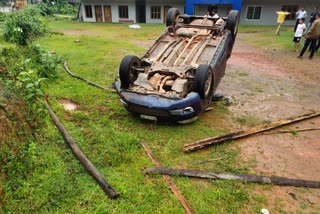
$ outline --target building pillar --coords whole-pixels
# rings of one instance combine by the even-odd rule
[[[242,0],[235,0],[233,4],[233,10],[238,10],[240,15],[241,11],[242,5]]]
[[[195,4],[194,0],[186,0],[186,14],[189,15],[193,15],[194,11],[194,4]]]

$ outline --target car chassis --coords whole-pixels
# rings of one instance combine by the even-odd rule
[[[177,8],[171,8],[168,13],[167,20],[167,27],[161,35],[143,56],[139,58],[131,55],[125,56],[121,62],[119,71],[120,77],[120,81],[115,81],[115,87],[121,102],[126,109],[132,113],[139,114],[142,118],[150,120],[169,120],[184,123],[190,122],[196,119],[199,113],[203,112],[210,103],[215,92],[225,72],[227,59],[230,57],[237,32],[239,15],[239,11],[231,10],[227,18],[217,18],[197,16],[181,15]]]

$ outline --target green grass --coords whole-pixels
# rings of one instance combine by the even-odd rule
[[[18,187],[14,192],[6,192],[4,211],[14,213],[180,213],[184,212],[182,207],[169,189],[161,175],[146,175],[142,172],[144,167],[153,165],[140,143],[141,138],[146,141],[164,167],[171,167],[240,173],[248,173],[248,165],[239,156],[240,149],[231,142],[188,154],[183,152],[183,145],[192,141],[228,132],[221,128],[228,111],[222,102],[212,105],[216,110],[202,114],[197,122],[187,125],[180,125],[146,122],[126,111],[121,105],[117,95],[93,87],[68,75],[61,66],[58,80],[48,83],[46,91],[53,109],[83,151],[102,173],[110,183],[120,194],[119,200],[110,200],[95,181],[86,171],[70,150],[48,116],[44,118],[45,122],[37,139],[35,148],[36,156],[33,167],[24,179],[23,185]],[[121,60],[126,54],[142,55],[146,48],[138,45],[134,41],[155,40],[164,29],[164,25],[141,25],[142,29],[130,29],[124,24],[108,24],[82,23],[50,18],[48,23],[52,30],[87,30],[92,35],[66,35],[50,34],[33,42],[49,50],[53,50],[67,60],[70,70],[74,73],[106,87],[108,87],[118,75],[118,67]],[[172,176],[174,181],[193,209],[198,213],[259,213],[265,198],[252,193],[257,185],[232,181],[212,181]],[[62,98],[69,99],[79,104],[81,108],[76,111],[67,111],[57,102]],[[229,157],[225,159],[201,165],[193,165],[198,162],[219,157]],[[73,42],[77,39],[81,40],[80,44]]]
[[[246,36],[245,41],[254,45],[260,47],[271,49],[273,49],[277,51],[281,51],[292,52],[294,49],[294,44],[293,39],[294,37],[293,26],[281,26],[280,35],[281,36],[275,36],[275,33],[277,26],[256,26],[244,25],[240,25],[239,30],[239,32],[251,33],[253,34]],[[304,43],[304,39],[302,39],[300,43],[300,51],[302,48]],[[320,52],[319,51],[314,55],[320,56]]]

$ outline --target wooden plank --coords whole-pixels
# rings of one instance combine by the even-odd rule
[[[91,162],[85,155],[77,144],[74,140],[69,134],[58,118],[52,110],[47,100],[45,98],[44,100],[46,106],[51,118],[63,137],[65,141],[69,146],[77,158],[82,164],[86,169],[99,184],[104,191],[111,199],[115,199],[119,197],[119,195],[113,187],[108,183],[104,177],[100,172]]]
[[[273,184],[277,185],[288,186],[304,187],[315,188],[320,188],[320,181],[312,181],[308,180],[292,179],[281,177],[260,176],[254,175],[247,175],[227,173],[214,172],[194,170],[180,169],[176,169],[156,167],[145,167],[147,168],[143,171],[148,174],[153,173],[159,173],[163,175],[176,175],[190,177],[201,178],[212,179],[216,179],[233,180],[250,182],[257,183]]]
[[[169,186],[174,195],[175,195],[188,214],[193,214],[195,213],[190,206],[188,202],[183,196],[169,175],[163,175],[163,177]],[[162,167],[160,163],[151,150],[147,144],[144,140],[141,140],[141,143],[150,158],[154,164],[158,167]]]
[[[320,130],[320,127],[315,127],[317,128],[307,128],[297,129],[291,130],[275,131],[271,132],[263,133],[263,135],[271,135],[276,134],[289,133],[298,132],[302,132],[311,131]]]
[[[315,112],[317,113],[312,113],[303,115],[296,117],[291,118],[284,120],[277,121],[267,124],[260,125],[255,127],[240,131],[234,132],[227,134],[208,138],[184,145],[184,148],[186,152],[188,152],[200,149],[206,147],[210,145],[217,144],[228,140],[232,140],[241,138],[266,131],[282,126],[293,123],[308,119],[315,117],[320,116],[320,112]]]

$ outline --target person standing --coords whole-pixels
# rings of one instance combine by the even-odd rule
[[[316,7],[313,12],[312,12],[310,16],[310,20],[306,31],[305,33],[307,34],[309,30],[316,18],[316,16],[318,13],[318,7]]]
[[[312,25],[308,33],[305,35],[306,39],[304,46],[298,58],[302,59],[302,57],[304,53],[307,49],[310,44],[311,46],[311,52],[309,58],[311,60],[312,60],[314,53],[316,49],[316,43],[320,36],[320,14],[319,12],[316,16],[316,19]]]
[[[315,52],[317,52],[319,50],[320,46],[320,37],[319,37],[316,48],[315,47]]]
[[[301,19],[300,18],[299,23],[295,32],[295,35],[293,41],[295,44],[295,50],[298,54],[299,50],[300,40],[302,36],[305,29],[306,29],[306,25],[304,23],[303,19]]]
[[[204,17],[210,18],[211,17],[212,17],[210,14],[209,10]]]
[[[296,17],[297,17],[295,26],[294,31],[295,33],[297,28],[297,27],[299,23],[299,20],[302,19],[304,23],[306,16],[307,18],[307,13],[304,8],[300,8],[302,9],[296,12]]]
[[[219,14],[218,16],[217,11],[214,10],[212,14],[213,14],[212,17],[215,18],[219,18]]]
[[[278,14],[278,18],[277,21],[278,25],[275,35],[279,36],[280,34],[280,28],[284,21],[286,16],[290,14],[290,13],[286,11],[282,8],[282,10],[280,11],[275,12]]]

